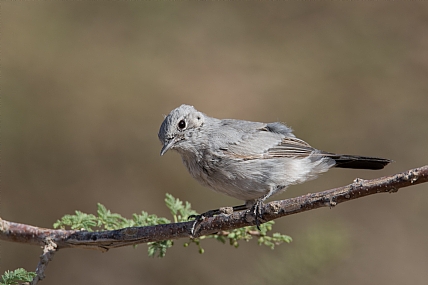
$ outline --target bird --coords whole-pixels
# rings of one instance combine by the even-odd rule
[[[201,184],[210,188],[215,191],[243,201],[246,204],[233,207],[234,212],[247,209],[254,215],[256,227],[260,229],[261,211],[265,200],[286,190],[288,186],[302,183],[314,179],[320,174],[333,167],[340,168],[365,169],[375,170],[382,169],[392,161],[382,158],[353,155],[337,154],[316,149],[304,141],[295,136],[291,128],[281,122],[264,123],[233,119],[219,119],[211,117],[197,110],[192,106],[183,104],[170,112],[164,119],[159,130],[158,137],[162,145],[160,156],[164,155],[169,150],[173,150],[179,153],[185,166],[193,178]],[[193,217],[197,220],[220,213],[218,209]]]

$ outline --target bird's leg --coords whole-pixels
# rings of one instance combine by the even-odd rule
[[[252,214],[255,220],[256,227],[260,232],[260,226],[262,218],[262,210],[264,203],[262,202],[272,195],[270,191],[269,193],[256,200],[250,200],[245,202],[247,204],[230,207],[223,207],[218,209],[210,210],[201,214],[195,215],[190,215],[187,219],[194,219],[194,222],[192,226],[191,233],[193,237],[198,230],[201,222],[206,218],[212,217],[216,215],[225,214],[232,214],[233,212],[247,210],[249,209],[250,214]],[[232,211],[229,209],[232,208]]]
[[[262,219],[262,215],[261,210],[262,209],[264,204],[263,201],[264,201],[263,197],[254,201],[254,203],[250,210],[250,212],[254,217],[257,229],[260,231],[260,220]]]
[[[191,215],[187,218],[190,220],[190,219],[201,220],[205,218],[209,218],[220,214],[230,214],[233,212],[239,211],[246,210],[249,208],[245,203],[244,205],[240,205],[231,207],[223,207],[218,209],[210,210],[201,214],[195,215]],[[232,211],[228,210],[232,207]]]
[[[187,218],[190,219],[195,218],[194,223],[192,226],[191,233],[193,237],[199,227],[200,222],[206,218],[209,218],[221,214],[231,214],[236,211],[249,210],[250,208],[249,212],[253,215],[257,229],[260,231],[260,226],[262,218],[262,210],[264,203],[264,201],[275,193],[275,190],[280,189],[277,187],[272,187],[268,193],[258,199],[246,201],[246,204],[232,207],[232,211],[230,211],[230,207],[225,207],[213,210],[208,211],[204,213],[197,215],[191,215]]]
[[[254,217],[257,229],[260,231],[260,226],[262,218],[262,209],[264,205],[264,201],[274,194],[279,189],[284,188],[281,186],[273,186],[275,187],[271,187],[270,191],[266,194],[258,199],[246,201],[246,204],[247,208],[250,208],[250,212]]]
[[[245,210],[249,209],[249,206],[246,204],[242,205],[241,205],[230,207],[223,207],[218,209],[210,210],[201,214],[195,215],[191,215],[187,218],[190,220],[190,219],[194,219],[194,224],[192,225],[191,234],[194,235],[199,225],[205,218],[209,218],[215,216],[215,215],[226,214],[232,214],[233,212]]]

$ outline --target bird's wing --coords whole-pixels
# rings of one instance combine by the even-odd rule
[[[271,148],[267,152],[267,158],[291,157],[306,157],[314,154],[319,152],[303,140],[293,137],[286,137],[282,139],[281,143]]]
[[[280,123],[272,123],[268,124],[240,121],[240,125],[235,122],[231,124],[235,130],[228,132],[234,135],[230,137],[229,136],[227,145],[223,145],[220,149],[225,155],[244,160],[259,159],[265,159],[285,157],[306,157],[318,151],[313,148],[307,143],[297,138],[292,134],[292,130],[286,126]]]

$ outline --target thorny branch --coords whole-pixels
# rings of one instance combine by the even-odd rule
[[[192,237],[190,233],[194,221],[142,227],[131,227],[117,230],[94,232],[71,230],[60,230],[48,229],[6,221],[0,218],[0,240],[43,246],[44,250],[37,268],[37,275],[31,284],[35,284],[44,277],[43,273],[49,261],[57,250],[64,248],[73,248],[94,249],[104,251],[114,248],[151,242]],[[342,187],[311,194],[311,193],[290,199],[275,201],[265,204],[262,210],[263,218],[265,222],[285,216],[323,207],[333,207],[340,203],[378,193],[396,193],[398,189],[418,184],[428,182],[428,165],[413,169],[397,174],[370,180],[355,179],[352,184]],[[245,210],[227,215],[220,215],[205,219],[201,222],[198,230],[194,237],[198,237],[211,234],[225,232],[234,229],[254,225],[254,220]]]

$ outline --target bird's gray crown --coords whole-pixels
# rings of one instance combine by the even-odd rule
[[[193,112],[197,112],[197,110],[192,106],[183,104],[179,107],[171,111],[165,118],[160,128],[158,135],[159,140],[164,144],[165,140],[170,139],[174,136],[174,134],[177,130],[177,126],[178,122],[182,119],[185,119],[189,114]]]
[[[165,118],[160,128],[158,135],[159,139],[163,145],[163,148],[160,154],[164,154],[168,149],[176,149],[185,142],[186,136],[189,136],[192,132],[200,127],[204,124],[205,120],[205,115],[197,110],[192,106],[186,105],[181,105],[181,106],[171,111]]]

